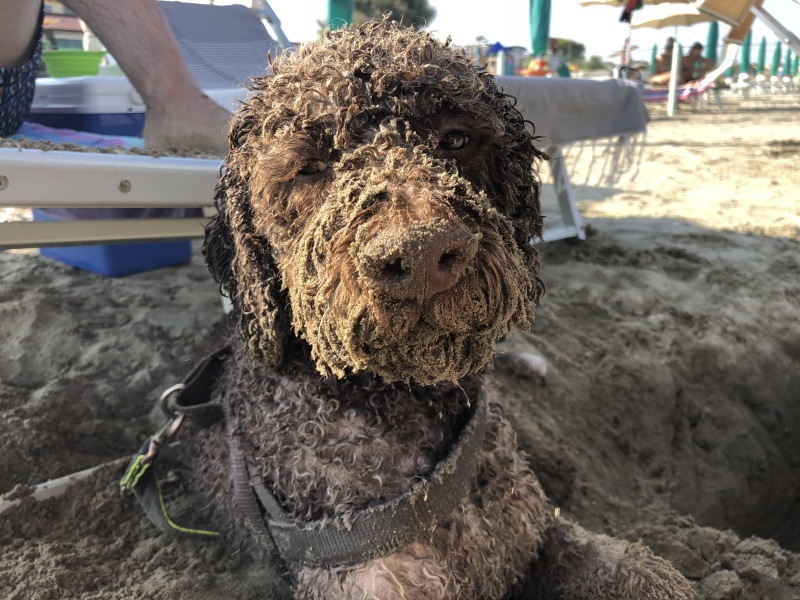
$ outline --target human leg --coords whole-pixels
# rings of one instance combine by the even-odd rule
[[[671,78],[671,73],[669,71],[653,75],[650,79],[650,86],[668,86]]]
[[[146,146],[156,149],[191,148],[223,155],[227,152],[227,132],[231,114],[203,93],[185,63],[179,47],[169,26],[155,0],[64,0],[64,4],[84,20],[115,58],[142,97],[147,107],[144,136]]]
[[[39,39],[35,36],[38,26],[41,7],[40,3],[30,0],[0,0],[0,42],[0,68],[10,68],[22,66],[30,57],[35,45]]]
[[[10,135],[18,129],[29,113],[33,98],[41,51],[41,4],[30,0],[0,0],[0,12],[3,16],[0,20],[0,136]]]

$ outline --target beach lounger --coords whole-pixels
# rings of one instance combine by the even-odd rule
[[[269,53],[274,57],[290,45],[280,27],[280,23],[265,1],[259,12],[241,5],[219,6],[170,1],[164,1],[159,4],[178,42],[187,65],[202,89],[206,90],[240,88],[248,84],[252,77],[262,74],[267,70],[267,60]],[[271,37],[261,20],[262,15],[270,25],[278,41]]]
[[[66,209],[83,208],[122,209],[116,214],[125,215],[124,209],[188,209],[200,207],[212,208],[214,187],[218,178],[220,161],[210,159],[158,157],[139,155],[51,151],[31,149],[0,148],[0,207]],[[0,249],[95,244],[114,242],[159,241],[198,238],[203,235],[203,219],[197,216],[179,218],[97,218],[77,220],[23,221],[0,223]]]
[[[705,103],[706,95],[710,93],[714,94],[717,105],[721,108],[722,104],[718,84],[726,71],[734,64],[739,47],[733,43],[727,43],[725,49],[723,59],[715,69],[707,74],[701,79],[691,85],[679,86],[677,96],[679,102],[690,102],[694,108]],[[642,93],[642,99],[645,104],[662,103],[668,102],[669,88],[643,88]]]
[[[204,207],[210,210],[220,165],[218,160],[171,158],[94,153],[52,152],[30,149],[0,148],[0,207],[30,208],[81,209],[174,209]],[[244,98],[244,87],[252,77],[266,72],[268,53],[275,55],[290,45],[281,29],[279,20],[267,2],[259,1],[255,10],[240,6],[202,5],[178,2],[160,2],[162,9],[175,34],[187,64],[202,88],[209,91],[227,90]],[[22,222],[0,223],[0,249],[73,245],[92,243],[171,240],[203,237],[203,219],[191,218],[133,218]],[[92,146],[130,145],[129,140],[25,125],[21,133],[38,140],[63,141]],[[270,36],[263,21],[268,24],[275,37]]]

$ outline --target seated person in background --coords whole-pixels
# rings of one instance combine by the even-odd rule
[[[654,86],[665,86],[669,84],[673,50],[675,41],[673,37],[668,37],[663,52],[657,56],[656,60],[654,73],[650,80],[650,84]]]
[[[702,56],[703,46],[700,42],[695,42],[691,47],[688,54],[681,59],[681,84],[686,84],[696,81],[700,79],[713,69],[715,65],[713,61]]]

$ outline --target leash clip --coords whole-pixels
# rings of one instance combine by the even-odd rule
[[[163,391],[159,399],[159,403],[164,414],[170,417],[177,417],[178,412],[168,404],[173,395],[177,394],[183,391],[187,386],[183,383],[179,383],[170,387]]]
[[[151,437],[149,446],[143,460],[146,464],[152,462],[158,454],[163,446],[175,435],[182,425],[185,415],[180,413],[167,423],[155,434]]]
[[[180,412],[171,409],[168,404],[170,398],[184,389],[185,385],[181,383],[170,387],[161,394],[159,401],[163,411],[171,419],[144,443],[138,453],[133,457],[132,461],[120,483],[123,492],[133,492],[146,472],[154,462],[161,450],[176,434],[182,425],[185,415]]]

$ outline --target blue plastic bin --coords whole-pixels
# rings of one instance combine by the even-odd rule
[[[112,135],[136,137],[142,137],[144,125],[144,113],[72,113],[40,111],[29,115],[28,120],[53,128],[73,130],[104,135]]]
[[[191,241],[187,240],[174,241],[112,244],[40,248],[40,254],[73,266],[105,276],[118,277],[169,266],[184,264],[190,261],[192,254]],[[131,209],[32,209],[34,221],[47,221],[68,220],[78,218],[137,218],[130,215]],[[158,215],[149,214],[151,218]]]

